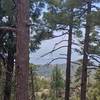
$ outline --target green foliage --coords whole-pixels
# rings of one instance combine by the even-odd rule
[[[75,74],[75,82],[76,82],[80,83],[81,75],[81,67],[79,66],[76,71]]]
[[[90,54],[94,54],[99,55],[100,53],[100,45],[99,36],[99,32],[97,31],[93,31],[90,36],[90,45],[89,52]]]
[[[58,99],[61,95],[62,98],[61,94],[61,90],[62,92],[64,88],[64,81],[62,75],[61,68],[60,70],[57,66],[53,69],[51,77],[51,90],[52,94],[51,92],[52,100],[54,99],[55,100],[57,99],[58,100]]]
[[[49,5],[50,4],[52,4],[56,7],[59,7],[63,1],[61,0],[48,0]]]
[[[95,79],[98,84],[100,81],[100,68],[98,68],[95,75]]]
[[[75,33],[78,38],[79,38],[83,37],[82,32],[81,30],[76,30]]]
[[[13,1],[14,0],[1,0],[1,5],[2,9],[5,13],[5,16],[13,16],[11,15],[15,12],[12,11],[14,11],[14,7],[15,5]]]
[[[52,73],[52,77],[51,88],[56,89],[60,90],[59,89],[61,88],[62,90],[64,87],[64,83],[62,75],[61,68],[60,70],[57,66],[53,69]]]
[[[99,67],[96,71],[95,76],[94,80],[95,79],[94,83],[92,83],[92,85],[88,90],[88,94],[87,92],[88,96],[88,100],[99,100],[100,98],[100,68]]]
[[[100,26],[100,19],[99,21],[100,15],[100,11],[94,11],[91,13],[92,19],[92,23],[96,26]]]
[[[66,0],[65,5],[67,6],[65,7],[72,8],[77,8],[81,6],[82,5],[82,1],[80,0],[73,0],[75,1],[71,0]]]
[[[44,17],[47,21],[49,24],[49,26],[53,28],[54,30],[56,27],[56,25],[68,25],[69,21],[69,15],[66,13],[61,12],[57,13],[53,14],[55,13],[50,12],[49,13],[45,13]]]

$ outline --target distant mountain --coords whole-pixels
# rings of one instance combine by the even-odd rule
[[[57,68],[60,68],[62,70],[64,78],[65,76],[66,68],[66,64],[65,64],[53,64],[48,66],[46,65],[39,65],[39,67],[37,69],[37,73],[41,76],[50,77],[52,72],[52,71],[56,65],[59,67]],[[75,73],[75,72],[78,67],[78,65],[76,64],[72,64],[71,71],[71,75],[72,77]]]

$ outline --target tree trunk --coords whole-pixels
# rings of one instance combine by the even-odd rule
[[[71,10],[71,14],[70,19],[71,22],[69,26],[69,32],[68,39],[68,43],[67,56],[67,64],[66,73],[66,77],[65,90],[65,100],[69,100],[70,96],[70,80],[71,66],[71,52],[72,40],[72,36],[73,22],[73,13],[72,15],[73,11],[74,10]]]
[[[89,51],[88,53],[89,49],[89,39],[90,41],[89,36],[91,28],[91,26],[90,25],[92,24],[90,24],[91,20],[90,16],[89,16],[91,12],[91,0],[89,0],[87,3],[87,8],[88,6],[87,10],[87,14],[86,23],[86,31],[85,35],[84,46],[83,59],[82,73],[81,84],[81,100],[86,100],[86,94],[87,80],[87,66],[89,61],[87,60],[89,60],[88,57]]]
[[[6,77],[4,91],[4,100],[10,100],[11,96],[12,80],[13,75],[14,61],[14,50],[13,49],[15,48],[12,48],[12,45],[9,45],[8,50],[7,64],[6,71]],[[8,42],[15,42],[13,40],[13,36],[11,32],[9,35],[9,37],[10,41]]]
[[[28,93],[28,79],[29,63],[29,29],[28,25],[27,25],[29,21],[27,20],[29,20],[28,11],[29,11],[28,6],[28,0],[17,0],[17,26],[16,24],[17,28],[17,36],[16,51],[16,100],[29,100]]]

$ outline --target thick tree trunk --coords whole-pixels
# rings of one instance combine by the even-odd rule
[[[16,52],[16,100],[29,100],[28,93],[28,75],[29,71],[28,73],[29,67],[29,29],[28,25],[27,25],[29,21],[27,20],[29,20],[28,11],[29,10],[28,7],[28,0],[17,0],[17,37]]]
[[[8,52],[7,62],[6,73],[6,77],[4,91],[4,100],[10,100],[11,96],[12,80],[13,75],[14,61],[14,50],[13,49],[15,48],[12,48],[12,45],[9,45]],[[13,36],[11,32],[9,35],[9,37],[10,41],[8,42],[15,42],[13,40]]]
[[[86,26],[86,31],[85,35],[84,46],[83,59],[82,73],[81,84],[81,100],[86,100],[86,91],[87,87],[86,89],[87,85],[87,68],[89,60],[88,62],[89,59],[88,58],[89,51],[88,53],[89,49],[89,39],[90,41],[89,36],[91,30],[91,26],[89,25],[91,25],[90,21],[91,23],[91,18],[89,16],[91,12],[91,0],[89,0],[87,4],[88,9],[87,7],[87,13]]]
[[[74,10],[71,10],[71,14],[70,19],[71,22],[69,26],[69,32],[68,39],[68,43],[67,56],[67,64],[66,73],[66,77],[65,90],[65,100],[69,100],[70,96],[70,80],[71,66],[71,52],[72,40],[72,36],[73,22],[73,13],[72,15],[73,11]]]

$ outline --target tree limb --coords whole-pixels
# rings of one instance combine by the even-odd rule
[[[16,28],[8,27],[0,27],[0,31],[9,31],[16,32]]]
[[[90,57],[97,62],[100,63],[100,61],[93,56],[88,56]]]
[[[69,33],[66,32],[62,34],[57,36],[55,35],[50,39],[52,39],[60,37],[65,35]]]
[[[58,57],[53,59],[46,65],[49,65],[56,60],[63,59],[67,60],[66,59],[68,58],[64,57]]]
[[[63,59],[67,60],[67,58],[65,57],[58,57],[53,59],[46,65],[49,65],[56,60]],[[81,64],[73,61],[70,62],[74,64],[80,65]]]
[[[91,6],[93,7],[97,10],[99,11],[100,9],[100,7],[98,7],[94,5]]]
[[[66,48],[68,46],[63,46],[59,47],[55,49],[51,50],[53,51],[48,52],[41,56],[42,57],[44,57],[51,53],[53,53],[53,52],[58,50],[62,48]]]
[[[56,46],[63,42],[67,42],[69,40],[60,40],[62,41],[58,42],[55,44],[53,49],[55,49]],[[74,45],[79,46],[79,44],[74,42],[71,43]]]

